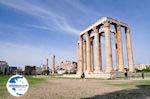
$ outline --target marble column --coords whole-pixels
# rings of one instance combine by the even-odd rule
[[[118,67],[119,61],[118,63],[119,57],[118,52],[117,39],[117,27],[115,27],[115,31],[116,29],[115,34],[115,42],[116,54],[116,70],[119,71],[119,65]]]
[[[112,59],[112,52],[111,41],[110,28],[110,23],[107,21],[105,21],[104,25],[105,39],[105,43],[106,57],[106,67],[107,65],[106,70],[105,72],[108,73],[112,72],[113,70],[112,64],[113,66]]]
[[[78,59],[77,62],[78,60],[77,65],[77,73],[79,70],[80,58],[80,41],[78,41],[77,46],[77,57]]]
[[[94,70],[94,52],[93,48],[94,50],[93,42],[93,38],[89,39],[91,40],[91,67],[90,71],[93,72]]]
[[[120,72],[123,72],[124,70],[124,65],[123,52],[122,42],[121,35],[121,26],[119,25],[117,25],[117,31],[116,35],[117,39],[117,47],[118,61],[118,68]]]
[[[86,57],[87,61],[87,68],[86,73],[89,73],[90,72],[91,62],[91,50],[90,45],[91,47],[90,42],[90,36],[89,32],[86,32],[86,49],[87,59]]]
[[[83,71],[83,40],[82,36],[80,36],[79,41],[79,54],[78,58],[79,56],[78,65],[78,72],[76,72],[80,75]]]
[[[53,57],[53,67],[52,74],[56,73],[55,72],[55,55],[53,55],[52,59]]]
[[[100,70],[102,70],[102,65],[101,52],[100,40],[99,29],[100,28],[97,27],[93,28],[94,32],[95,48],[95,68],[94,73],[100,73]]]
[[[131,42],[130,31],[129,27],[127,28],[126,28],[125,32],[126,30],[126,41],[127,51],[128,63],[128,67],[130,72],[134,72],[134,66],[133,57],[132,46]]]
[[[83,52],[84,56],[83,54],[84,60],[84,66],[83,71],[86,72],[86,65],[87,67],[86,60],[86,41],[83,41]]]

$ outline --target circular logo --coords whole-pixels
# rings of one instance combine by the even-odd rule
[[[26,78],[21,75],[15,75],[11,76],[7,82],[7,85],[6,86],[9,93],[14,96],[18,97],[22,96],[27,92],[29,85],[26,79]]]

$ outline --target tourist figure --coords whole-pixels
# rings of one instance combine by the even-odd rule
[[[126,81],[128,78],[128,74],[127,69],[124,74],[125,78]]]
[[[144,72],[143,70],[141,74],[142,78],[143,80],[144,78]]]
[[[85,76],[84,71],[81,76],[81,78],[85,78]]]

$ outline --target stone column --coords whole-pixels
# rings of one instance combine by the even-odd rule
[[[77,74],[81,75],[83,68],[83,40],[82,36],[80,36],[79,41],[79,53],[78,60],[79,58],[78,63],[78,70]]]
[[[101,50],[100,46],[101,48],[100,44],[100,40],[99,29],[100,28],[96,27],[92,29],[94,30],[94,36],[95,40],[94,38],[95,42],[95,68],[94,73],[100,73],[100,70],[102,70],[102,65],[101,67],[102,63],[101,54]]]
[[[48,70],[48,57],[46,60],[46,70]]]
[[[92,41],[90,41],[91,43],[91,66],[90,71],[93,72],[94,70],[94,52],[93,48],[94,50],[93,45],[93,38],[89,39]]]
[[[112,72],[113,69],[112,64],[113,66],[112,59],[112,52],[111,41],[110,28],[110,23],[107,21],[105,21],[104,25],[105,39],[105,43],[106,57],[106,67],[107,65],[106,69],[106,73],[108,73]]]
[[[53,57],[53,68],[52,72],[54,75],[55,71],[55,55],[53,55],[52,59]]]
[[[89,73],[90,72],[91,62],[91,54],[90,41],[90,36],[88,31],[86,34],[86,50],[87,54],[86,52],[87,56],[87,59],[86,57],[87,61],[87,68],[86,73]]]
[[[87,67],[86,60],[86,41],[83,41],[83,52],[84,56],[83,54],[84,60],[84,66],[83,71],[86,72],[86,65]]]
[[[117,39],[117,27],[115,27],[116,31],[115,32],[115,41],[116,53],[116,68],[119,72],[119,65],[118,67],[119,62],[118,61],[119,59],[118,52]]]
[[[127,51],[128,63],[128,67],[130,72],[134,72],[134,66],[133,57],[132,46],[131,42],[130,31],[129,27],[127,28],[126,29],[126,41]]]
[[[121,26],[119,25],[117,25],[117,31],[116,35],[117,39],[117,47],[118,61],[118,67],[120,68],[118,68],[120,72],[123,72],[124,70],[124,65],[123,52],[122,42],[121,35]]]
[[[80,41],[78,41],[77,50],[77,60],[78,58],[77,63],[77,73],[79,70],[80,58]]]

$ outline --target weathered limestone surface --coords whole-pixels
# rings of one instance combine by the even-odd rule
[[[130,33],[130,29],[128,28],[126,28],[126,38],[127,52],[128,62],[129,70],[130,72],[134,72],[134,68],[133,57],[132,47]]]
[[[107,74],[108,73],[112,71],[113,70],[112,65],[112,53],[111,40],[110,32],[109,27],[110,29],[110,24],[107,20],[104,25],[105,39],[105,43],[106,57],[106,67],[107,65],[106,70]]]
[[[101,72],[99,71],[103,69],[102,68],[101,64],[102,66],[101,62],[102,64],[101,57],[101,53],[100,42],[99,29],[96,27],[94,27],[93,30],[94,30],[95,42],[95,68],[94,72],[97,73]]]
[[[77,74],[81,75],[79,74],[81,74],[83,69],[82,70],[83,66],[83,39],[80,35],[79,44],[79,50],[78,55],[79,53],[78,58],[78,64],[77,71],[78,69]]]
[[[94,50],[93,42],[93,38],[91,38],[91,63],[90,72],[93,72],[94,70],[94,51],[93,48]]]
[[[86,65],[87,67],[86,60],[86,41],[83,41],[83,52],[84,56],[83,54],[84,59],[84,63],[83,72],[86,72],[86,67],[87,69]]]
[[[117,48],[118,52],[117,50],[118,54],[117,52],[118,56],[118,65],[119,69],[118,67],[119,71],[123,71],[124,69],[124,65],[123,52],[122,44],[121,33],[121,26],[119,25],[117,25],[117,30],[116,34],[117,42]]]
[[[86,32],[86,45],[87,59],[87,68],[86,73],[89,73],[91,68],[91,49],[90,40],[90,36],[88,32]]]

